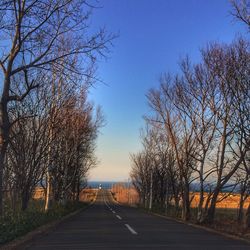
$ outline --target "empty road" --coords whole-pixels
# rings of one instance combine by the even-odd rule
[[[148,249],[152,250],[157,249],[213,249],[226,250],[233,249],[237,250],[244,249],[250,249],[250,246],[244,242],[227,238],[223,236],[170,220],[147,214],[134,208],[120,206],[114,203],[110,194],[107,190],[100,190],[97,196],[95,203],[86,210],[76,215],[61,223],[47,234],[40,237],[34,240],[23,249],[30,249],[34,250],[47,249],[68,249],[72,250],[77,249],[87,249],[91,250],[104,249]]]

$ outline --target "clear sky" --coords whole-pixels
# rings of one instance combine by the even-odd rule
[[[176,72],[181,58],[188,54],[194,62],[199,60],[199,49],[205,46],[208,42],[215,41],[230,43],[241,31],[245,32],[244,27],[237,23],[229,13],[231,8],[228,0],[100,0],[102,8],[96,9],[93,14],[92,21],[93,26],[104,26],[113,33],[119,33],[119,37],[114,42],[114,46],[108,60],[100,62],[98,73],[100,77],[109,86],[98,84],[91,92],[90,98],[103,107],[107,123],[102,130],[98,140],[97,155],[100,161],[99,166],[90,172],[90,180],[105,181],[124,181],[129,177],[130,165],[129,153],[138,151],[140,147],[139,130],[144,124],[142,116],[149,111],[145,95],[150,88],[158,85],[160,75],[164,72]]]

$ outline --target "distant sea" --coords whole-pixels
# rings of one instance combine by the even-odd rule
[[[119,183],[123,184],[127,186],[128,184],[127,182],[105,181],[88,181],[88,187],[91,188],[99,188],[99,184],[100,185],[105,189],[109,189],[112,188],[113,185]],[[199,183],[191,183],[190,187],[190,191],[199,192],[200,188],[200,187]],[[222,192],[228,192],[232,191],[232,185],[228,184],[230,185],[224,187],[222,190]],[[237,186],[233,191],[233,193],[238,193],[239,191],[239,187]],[[204,190],[208,192],[209,190],[206,186]],[[210,183],[210,187],[213,187],[212,183],[211,185]]]
[[[125,182],[106,181],[88,181],[88,187],[93,188],[98,188],[100,184],[103,187],[101,188],[108,189],[112,188],[113,185],[119,183],[123,183]]]

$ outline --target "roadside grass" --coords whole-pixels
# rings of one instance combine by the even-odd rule
[[[228,222],[232,223],[232,222],[236,223],[237,221],[237,215],[238,211],[237,209],[225,208],[216,208],[215,219],[216,222]],[[168,209],[166,211],[165,207],[160,206],[157,204],[153,204],[152,207],[152,212],[171,217],[179,219],[181,219],[181,207],[178,207],[177,209],[173,206],[169,205]],[[190,208],[191,217],[190,220],[192,222],[196,222],[197,210],[197,208]]]
[[[51,209],[47,212],[43,212],[43,201],[39,200],[32,200],[27,210],[22,212],[20,209],[14,213],[6,204],[4,216],[0,218],[0,245],[15,239],[22,236],[38,227],[53,221],[59,219],[68,214],[81,208],[87,207],[87,203],[79,202],[69,202],[65,205],[58,204],[54,204]]]
[[[238,209],[224,208],[217,208],[216,211],[215,218],[214,222],[210,227],[216,230],[225,232],[231,234],[237,235],[244,236],[249,239],[250,237],[249,232],[250,234],[250,230],[245,228],[244,225],[244,223],[238,223],[237,219]]]
[[[216,208],[216,210],[215,219],[221,221],[221,220],[224,221],[237,221],[237,215],[238,211],[237,209],[225,208]]]
[[[203,226],[211,228],[215,230],[233,235],[241,236],[242,237],[249,240],[250,238],[250,230],[245,229],[243,223],[239,224],[237,221],[237,215],[238,211],[237,209],[227,208],[216,208],[214,223],[210,225],[203,225]],[[181,217],[181,208],[176,209],[174,206],[169,206],[168,211],[156,204],[153,204],[151,212],[165,216],[173,218],[178,220],[182,220]],[[196,216],[197,214],[197,208],[191,208],[191,217],[189,221],[190,222],[194,224],[197,224]],[[138,208],[148,211],[150,210],[143,208],[145,207],[140,207]]]

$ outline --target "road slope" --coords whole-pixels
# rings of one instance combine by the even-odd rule
[[[118,205],[114,203],[110,193],[106,190],[99,190],[95,203],[86,210],[78,214],[63,222],[47,234],[40,237],[34,240],[28,245],[21,249],[30,249],[34,250],[45,249],[54,249],[87,249],[91,250],[108,249],[141,249],[145,250],[148,249],[152,250],[157,249],[211,249],[228,250],[233,249],[237,250],[246,249],[250,249],[250,245],[242,241],[230,239],[220,235],[170,220],[165,219],[145,213],[137,209]]]

